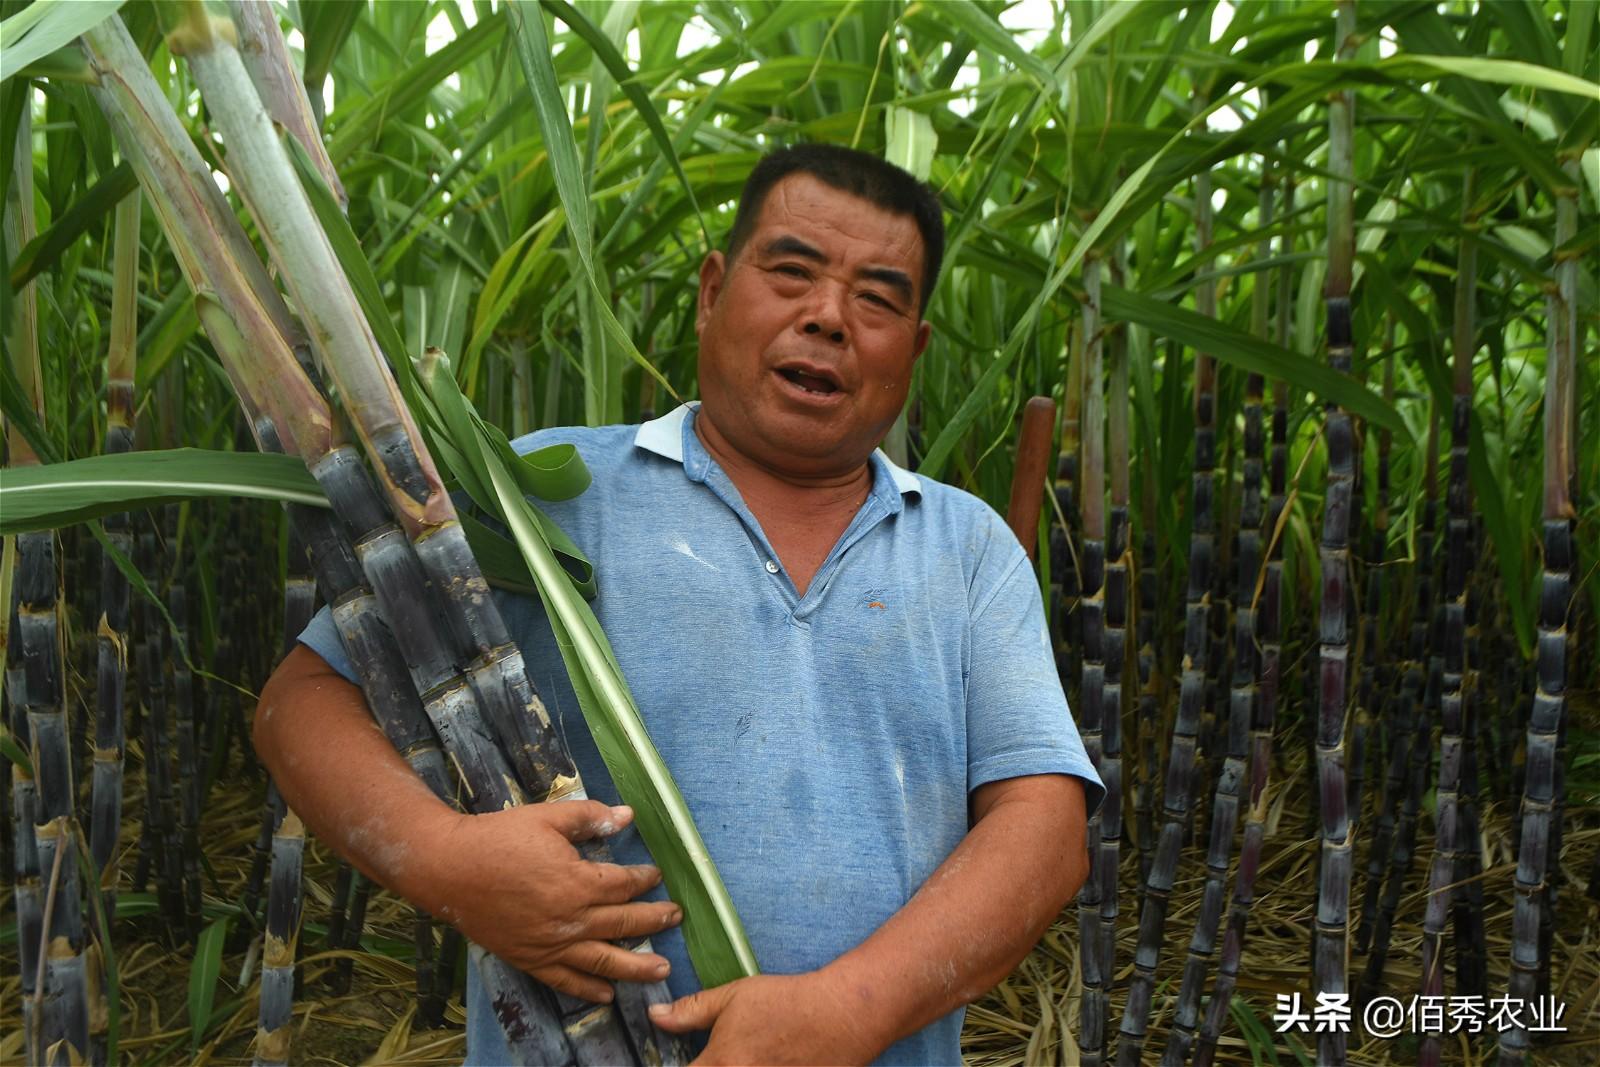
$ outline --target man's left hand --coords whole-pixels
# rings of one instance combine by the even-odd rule
[[[874,1021],[851,1009],[844,992],[823,975],[815,972],[795,976],[761,975],[740,979],[652,1009],[652,1021],[664,1030],[677,1033],[710,1029],[710,1041],[694,1065],[759,1065],[778,1064],[829,1065],[870,1063],[888,1044],[877,1036]]]

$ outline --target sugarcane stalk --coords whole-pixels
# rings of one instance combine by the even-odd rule
[[[1081,400],[1082,396],[1082,328],[1074,323],[1070,328],[1060,439],[1054,485],[1056,510],[1060,520],[1054,527],[1051,548],[1052,572],[1059,575],[1059,584],[1054,601],[1052,615],[1056,637],[1056,659],[1058,672],[1071,707],[1078,706],[1082,650],[1082,618],[1079,602],[1082,587],[1077,508]]]
[[[1356,428],[1352,416],[1333,404],[1326,408],[1324,433],[1327,449],[1327,483],[1319,557],[1321,568],[1320,643],[1316,739],[1316,757],[1321,837],[1318,896],[1313,955],[1313,991],[1321,997],[1347,994],[1348,908],[1352,868],[1352,819],[1347,803],[1344,727],[1347,709],[1350,523],[1355,481]],[[1354,250],[1353,189],[1353,91],[1343,90],[1329,97],[1328,272],[1325,290],[1329,366],[1347,374],[1354,357],[1350,296]],[[1335,9],[1335,61],[1349,61],[1355,52],[1356,17],[1353,0],[1340,0]],[[1340,1066],[1346,1059],[1346,1034],[1330,1030],[1318,1036],[1319,1061]]]
[[[1126,656],[1129,546],[1129,361],[1127,324],[1121,322],[1106,332],[1111,358],[1107,417],[1111,494],[1107,523],[1103,600],[1102,657],[1103,664],[1102,731],[1100,773],[1106,792],[1100,811],[1099,853],[1093,873],[1100,879],[1099,952],[1103,987],[1108,999],[1116,973],[1115,940],[1120,898],[1118,882],[1122,828],[1123,780],[1122,742],[1123,676]],[[1114,283],[1120,286],[1126,282],[1126,245],[1119,241],[1109,262]]]
[[[1447,492],[1446,547],[1442,642],[1443,666],[1440,695],[1440,755],[1437,788],[1437,835],[1430,875],[1422,944],[1422,995],[1443,996],[1443,961],[1444,924],[1456,894],[1455,882],[1461,869],[1461,768],[1465,738],[1466,606],[1471,534],[1469,469],[1469,442],[1472,411],[1471,368],[1476,347],[1473,314],[1476,284],[1476,240],[1471,228],[1476,174],[1469,169],[1463,186],[1463,227],[1457,272],[1453,337],[1453,383],[1449,479]],[[1418,1061],[1426,1067],[1438,1064],[1442,1033],[1424,1031]]]
[[[1192,510],[1183,653],[1178,712],[1174,722],[1163,796],[1163,823],[1154,861],[1145,882],[1134,968],[1120,1029],[1118,1067],[1136,1067],[1141,1061],[1151,1007],[1156,967],[1159,963],[1168,907],[1198,772],[1196,752],[1204,704],[1213,548],[1213,492],[1215,453],[1215,360],[1204,352],[1196,352],[1194,394],[1195,452],[1192,477]],[[1196,181],[1197,246],[1209,241],[1209,182]],[[1215,292],[1208,283],[1196,287],[1197,310],[1215,312]]]
[[[1384,874],[1393,843],[1412,730],[1410,709],[1405,702],[1391,703],[1389,697],[1388,672],[1371,661],[1381,657],[1378,628],[1378,604],[1385,599],[1384,558],[1389,520],[1390,460],[1392,433],[1386,429],[1379,430],[1377,504],[1367,564],[1368,572],[1363,641],[1365,647],[1360,688],[1362,705],[1366,707],[1383,706],[1382,720],[1388,740],[1388,757],[1377,827],[1370,850],[1361,916],[1355,935],[1356,952],[1366,953],[1370,945]],[[1394,358],[1395,322],[1391,316],[1386,323],[1383,390],[1386,402],[1394,397]]]
[[[32,1062],[72,1064],[87,1058],[89,1001],[82,908],[76,858],[77,830],[71,735],[62,678],[62,623],[58,598],[59,575],[54,531],[40,531],[17,535],[14,581],[15,619],[9,640],[7,689],[16,739],[28,746],[32,769],[13,778],[14,813],[27,824],[18,827],[17,914],[23,969],[22,989],[32,1006],[24,1009],[27,1044]],[[14,165],[4,207],[5,236],[9,247],[20,248],[35,237],[32,125],[28,107],[23,107],[16,132]],[[42,426],[45,420],[34,285],[30,281],[16,297],[9,347],[13,371]],[[11,462],[18,466],[38,464],[38,457],[14,426],[8,440]],[[45,869],[52,872],[48,882],[41,882]]]
[[[1509,996],[1530,1000],[1538,993],[1541,974],[1548,974],[1548,953],[1540,950],[1550,925],[1548,877],[1553,865],[1551,848],[1560,792],[1558,747],[1566,716],[1568,620],[1574,594],[1573,487],[1577,340],[1577,253],[1559,251],[1575,237],[1578,208],[1577,163],[1571,160],[1563,167],[1573,182],[1556,195],[1555,284],[1547,298],[1547,356],[1545,373],[1542,506],[1544,562],[1540,593],[1537,650],[1537,687],[1528,716],[1525,745],[1526,766],[1520,815],[1521,829],[1515,887]],[[1530,1042],[1526,1027],[1513,1025],[1501,1031],[1498,1042],[1500,1064],[1525,1064]]]
[[[1264,801],[1272,721],[1260,722],[1258,700],[1255,589],[1262,566],[1263,376],[1252,373],[1247,376],[1245,391],[1242,481],[1236,555],[1234,635],[1226,756],[1214,798],[1204,889],[1184,969],[1177,1008],[1163,1058],[1164,1064],[1179,1065],[1187,1062],[1200,1022],[1200,1000],[1220,926],[1246,756],[1250,752],[1250,810],[1255,826],[1247,826],[1243,845],[1256,848],[1252,856],[1242,851],[1235,895],[1238,931],[1227,931],[1236,938],[1227,982],[1219,971],[1211,1003],[1214,1010],[1227,1006],[1236,977],[1244,924],[1253,896],[1253,883],[1262,833],[1258,808]],[[1268,330],[1271,288],[1264,277],[1252,291],[1251,324],[1254,335],[1265,336]],[[1274,217],[1273,176],[1265,168],[1259,201],[1261,228],[1270,229]],[[1265,237],[1258,243],[1257,256],[1266,260],[1271,246]],[[1214,1048],[1215,1030],[1206,1041],[1208,1059]],[[1277,595],[1275,574],[1272,596]]]
[[[285,806],[274,829],[260,987],[259,1024],[255,1044],[254,1062],[257,1067],[280,1067],[288,1062],[291,1038],[294,974],[301,915],[301,879],[305,834],[301,819]]]
[[[324,145],[312,106],[303,82],[294,69],[274,6],[267,0],[229,0],[229,10],[238,40],[239,54],[261,101],[273,121],[305,148],[318,172],[344,209],[348,204],[348,197]]]
[[[1417,817],[1428,778],[1429,763],[1430,715],[1437,698],[1430,648],[1436,640],[1434,590],[1438,421],[1436,410],[1430,420],[1424,451],[1422,519],[1416,540],[1415,593],[1407,647],[1407,658],[1401,677],[1397,728],[1408,741],[1404,774],[1405,785],[1374,930],[1373,944],[1354,1002],[1363,1008],[1382,987],[1394,918],[1414,854]]]
[[[1105,562],[1105,522],[1104,499],[1105,469],[1105,404],[1103,378],[1104,341],[1100,308],[1103,259],[1092,253],[1085,256],[1082,269],[1084,290],[1080,320],[1084,338],[1082,368],[1083,437],[1082,442],[1082,597],[1079,602],[1084,641],[1078,722],[1087,754],[1099,772],[1103,757],[1104,703],[1103,579]],[[1103,805],[1087,824],[1086,841],[1091,870],[1078,896],[1079,924],[1079,955],[1083,978],[1078,1041],[1085,1065],[1098,1065],[1104,1056],[1108,969],[1101,951],[1100,921],[1104,880],[1100,873]]]

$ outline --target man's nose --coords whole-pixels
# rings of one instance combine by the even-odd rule
[[[829,340],[836,344],[844,343],[844,332],[836,326],[827,329],[818,321],[813,319],[805,323],[804,332],[809,335],[825,334]]]
[[[845,339],[844,320],[842,301],[846,299],[846,294],[840,291],[840,287],[829,284],[822,284],[815,287],[810,304],[805,310],[802,320],[804,334],[825,337],[834,344],[843,344]]]

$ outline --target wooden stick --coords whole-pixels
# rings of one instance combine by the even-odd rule
[[[1007,512],[1007,521],[1032,561],[1036,559],[1038,525],[1050,455],[1055,414],[1055,403],[1050,397],[1034,396],[1025,405],[1016,454],[1016,465]]]

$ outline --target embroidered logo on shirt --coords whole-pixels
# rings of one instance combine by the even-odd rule
[[[886,605],[883,592],[878,589],[869,589],[863,595],[862,600],[865,606],[870,609],[882,610],[886,610]]]

